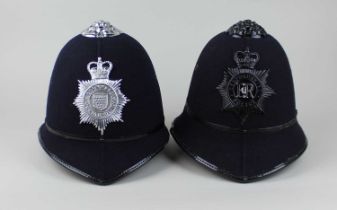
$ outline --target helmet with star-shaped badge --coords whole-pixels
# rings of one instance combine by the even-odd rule
[[[176,141],[185,152],[199,163],[227,177],[240,182],[254,181],[276,172],[285,167],[301,156],[307,146],[307,140],[297,120],[297,111],[295,105],[294,89],[291,71],[287,57],[281,45],[258,24],[249,20],[239,22],[210,40],[203,50],[196,64],[183,114],[176,118],[171,129],[171,133]]]
[[[39,131],[40,144],[50,157],[68,169],[89,179],[99,184],[108,184],[140,167],[162,150],[168,140],[169,135],[165,125],[160,90],[152,63],[144,48],[133,38],[117,29],[109,23],[104,21],[98,21],[68,42],[61,51],[56,61],[50,83],[47,107],[47,116]]]

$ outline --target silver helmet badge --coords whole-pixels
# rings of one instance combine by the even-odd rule
[[[91,80],[81,81],[79,79],[78,89],[79,87],[79,92],[73,103],[78,109],[80,113],[80,123],[88,123],[94,125],[101,133],[102,136],[106,128],[109,123],[114,122],[123,122],[122,116],[122,112],[124,107],[129,100],[125,95],[121,92],[120,87],[122,79],[118,80],[109,80],[109,75],[113,67],[112,62],[108,61],[102,61],[102,57],[98,57],[98,62],[93,61],[88,63],[87,69],[91,76]]]

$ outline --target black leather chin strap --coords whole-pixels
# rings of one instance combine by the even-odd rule
[[[236,128],[208,121],[202,119],[192,112],[187,103],[185,106],[185,113],[195,120],[209,127],[222,131],[226,132],[241,133],[262,133],[273,132],[277,132],[290,127],[297,123],[297,119],[296,116],[292,119],[285,123],[279,125],[267,127],[259,128],[248,129]]]
[[[165,129],[165,127],[164,123],[161,124],[157,126],[152,130],[146,133],[137,135],[129,136],[123,136],[115,138],[111,138],[97,137],[98,138],[90,137],[84,137],[76,135],[62,131],[51,128],[46,122],[44,125],[49,132],[62,138],[69,140],[83,141],[90,142],[123,142],[128,141],[137,140],[141,138],[145,137]]]

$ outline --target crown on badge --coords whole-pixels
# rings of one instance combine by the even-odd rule
[[[102,61],[102,57],[98,57],[98,61],[97,62],[93,61],[89,63],[88,62],[87,68],[90,74],[92,79],[109,79],[109,75],[111,70],[113,66],[112,62],[108,61]]]
[[[234,57],[234,59],[240,69],[241,67],[253,69],[256,64],[259,60],[259,56],[258,53],[254,52],[250,52],[248,48],[244,51],[239,51],[235,52]]]

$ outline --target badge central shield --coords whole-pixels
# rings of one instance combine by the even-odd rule
[[[108,106],[109,102],[109,97],[107,93],[97,92],[99,93],[94,93],[91,97],[91,103],[92,107],[100,111],[104,111]]]

